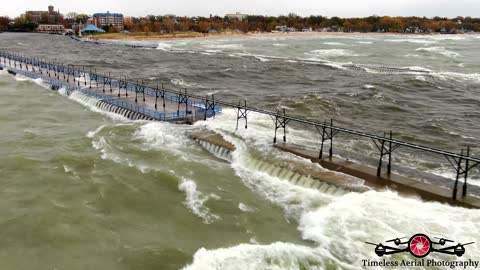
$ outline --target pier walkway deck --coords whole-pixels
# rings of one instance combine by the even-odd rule
[[[39,78],[51,85],[53,90],[64,88],[68,94],[80,95],[96,102],[95,106],[122,114],[128,118],[165,121],[180,123],[190,123],[213,116],[222,111],[222,106],[233,108],[236,112],[236,129],[243,120],[247,129],[248,112],[254,112],[270,116],[274,122],[273,144],[280,149],[312,160],[331,170],[342,172],[358,177],[380,186],[391,186],[432,197],[436,200],[464,206],[476,207],[480,206],[477,194],[478,187],[468,185],[468,178],[480,172],[480,158],[470,153],[470,144],[456,153],[432,147],[394,139],[392,131],[379,135],[344,127],[333,125],[333,118],[328,121],[315,121],[287,115],[284,109],[275,112],[259,108],[248,106],[246,101],[237,103],[216,99],[212,96],[202,97],[189,94],[186,89],[179,91],[146,85],[142,83],[129,81],[125,78],[114,79],[108,76],[86,71],[72,65],[66,65],[18,55],[10,52],[0,51],[0,69],[7,69],[9,73],[23,75],[34,79]],[[398,148],[438,157],[444,157],[455,171],[454,181],[436,181],[434,177],[428,185],[414,181],[415,175],[397,176],[392,172],[392,156]],[[366,166],[336,159],[333,155],[333,139],[341,134],[346,134],[351,137],[361,138],[363,142],[371,141],[378,151],[378,158],[376,170]],[[316,153],[297,146],[287,144],[287,126],[290,122],[316,129],[319,135],[320,151]],[[277,143],[277,132],[283,131],[283,144]],[[327,158],[323,151],[329,146]],[[442,191],[437,187],[443,183]],[[450,186],[445,189],[445,184]]]
[[[143,119],[176,122],[177,123],[192,123],[199,120],[203,120],[216,114],[221,113],[222,107],[215,104],[214,99],[205,98],[201,99],[191,98],[186,92],[186,90],[173,94],[172,91],[136,83],[121,79],[117,80],[103,75],[86,72],[70,67],[66,67],[39,61],[35,61],[17,57],[7,58],[0,55],[0,67],[7,70],[11,73],[23,75],[35,79],[39,78],[51,85],[52,89],[55,90],[62,88],[66,89],[69,94],[74,91],[97,99],[104,102],[124,109],[124,116],[134,119]],[[114,110],[112,106],[108,106],[108,110]]]

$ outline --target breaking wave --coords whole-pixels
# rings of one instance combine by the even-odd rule
[[[391,39],[387,40],[384,41],[388,42],[396,42],[401,43],[406,42],[418,44],[429,44],[436,43],[436,41],[435,40],[417,39]]]
[[[249,117],[249,130],[241,129],[233,132],[229,118],[235,114],[227,110],[213,121],[212,119],[198,124],[223,135],[226,140],[234,144],[237,150],[233,152],[232,167],[248,187],[283,208],[287,217],[296,220],[301,237],[310,244],[296,244],[279,242],[268,244],[255,244],[245,243],[230,247],[211,249],[201,248],[196,252],[192,263],[184,268],[185,270],[204,269],[326,269],[330,268],[353,269],[362,269],[362,260],[376,256],[372,248],[364,243],[368,241],[384,241],[392,238],[419,233],[425,233],[432,236],[448,237],[462,241],[480,241],[480,229],[475,225],[480,221],[480,217],[474,215],[478,210],[458,208],[438,203],[424,202],[414,197],[408,198],[399,196],[396,192],[386,191],[370,191],[363,193],[351,193],[341,196],[330,196],[317,191],[291,185],[287,182],[258,171],[251,171],[247,166],[251,150],[246,142],[262,149],[262,152],[272,156],[280,155],[284,158],[301,159],[284,153],[277,153],[267,145],[271,138],[270,132],[273,125],[267,117],[253,113]],[[289,140],[298,143],[309,139],[298,136],[295,130],[290,130]],[[478,257],[478,246],[472,246],[466,259]],[[432,258],[441,259],[443,255],[431,254]],[[409,259],[409,254],[401,254],[399,258]],[[240,210],[246,206],[239,205]]]
[[[438,54],[448,57],[452,58],[456,58],[461,56],[461,54],[459,53],[447,50],[445,47],[428,47],[424,48],[419,48],[415,50],[417,51],[426,52]]]
[[[339,42],[325,42],[322,44],[326,45],[335,46],[347,46],[347,44]]]
[[[163,42],[160,42],[158,45],[157,49],[160,50],[167,51],[171,49],[172,48],[172,44]]]
[[[205,48],[216,49],[239,49],[243,48],[243,45],[241,44],[205,44],[203,45]]]
[[[342,57],[355,56],[359,56],[359,55],[350,50],[342,49],[321,49],[317,50],[314,50],[306,54],[308,54],[315,55],[321,57],[327,58],[336,57]]]
[[[183,179],[178,186],[179,190],[185,193],[186,198],[184,204],[196,215],[203,219],[204,223],[209,224],[215,221],[220,219],[220,217],[216,215],[211,213],[210,209],[203,204],[211,198],[215,198],[216,196],[209,195],[205,195],[197,189],[197,184],[192,180],[187,179]]]

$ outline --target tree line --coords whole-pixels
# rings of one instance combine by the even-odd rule
[[[480,31],[480,18],[463,17],[449,18],[433,17],[435,18],[417,17],[405,17],[373,16],[362,18],[348,18],[316,16],[303,17],[292,14],[286,16],[248,16],[242,20],[216,16],[206,17],[175,17],[155,16],[151,15],[139,18],[129,17],[125,19],[125,29],[134,32],[169,32],[184,31],[207,32],[213,30],[217,31],[236,30],[243,32],[270,32],[279,29],[278,27],[286,26],[287,31],[315,31],[350,32],[418,32],[422,33],[435,32],[442,32],[471,31],[476,32]]]
[[[151,15],[144,17],[125,17],[124,22],[125,30],[133,32],[149,32],[168,33],[192,31],[205,33],[214,31],[269,32],[281,29],[289,31],[315,31],[350,32],[414,32],[418,33],[441,32],[480,32],[480,18],[464,17],[449,18],[437,17],[432,18],[420,17],[405,17],[373,16],[361,18],[349,18],[314,16],[302,17],[292,13],[285,16],[247,16],[241,20],[225,16],[195,17],[157,16]],[[13,19],[6,17],[0,17],[0,31],[33,31],[39,23],[50,23],[48,22],[33,22],[26,14]],[[73,23],[86,22],[88,15],[72,13],[68,13],[66,17],[55,23],[63,24],[67,28],[71,28]],[[119,30],[109,26],[108,31],[113,32]]]

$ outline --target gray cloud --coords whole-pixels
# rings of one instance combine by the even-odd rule
[[[178,0],[172,1],[168,0],[104,0],[100,1],[96,0],[68,1],[62,0],[17,0],[8,4],[3,4],[0,10],[0,15],[17,16],[28,10],[46,10],[50,3],[65,14],[71,11],[89,14],[108,11],[122,13],[127,16],[144,16],[150,14],[156,15],[169,14],[193,16],[207,16],[211,14],[223,16],[224,14],[238,11],[243,13],[261,15],[278,15],[293,12],[303,16],[314,15],[349,17],[362,17],[371,15],[410,16],[425,16],[429,17],[438,16],[446,17],[465,16],[480,16],[480,0],[339,0],[335,1],[315,0],[297,0],[293,1],[281,0],[253,0],[233,1],[211,0]]]

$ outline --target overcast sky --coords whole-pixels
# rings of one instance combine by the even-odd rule
[[[315,15],[349,17],[362,17],[371,15],[408,16],[425,16],[429,17],[438,16],[446,17],[465,16],[480,17],[480,0],[274,0],[244,0],[236,1],[214,0],[111,0],[83,0],[77,1],[73,0],[17,0],[13,1],[3,0],[0,6],[0,15],[15,17],[23,13],[27,10],[46,10],[48,5],[52,4],[64,14],[71,12],[84,13],[89,14],[108,11],[122,13],[126,16],[145,16],[150,14],[157,15],[169,14],[193,16],[223,15],[238,11],[243,13],[261,15],[279,15],[293,12],[302,16]]]

